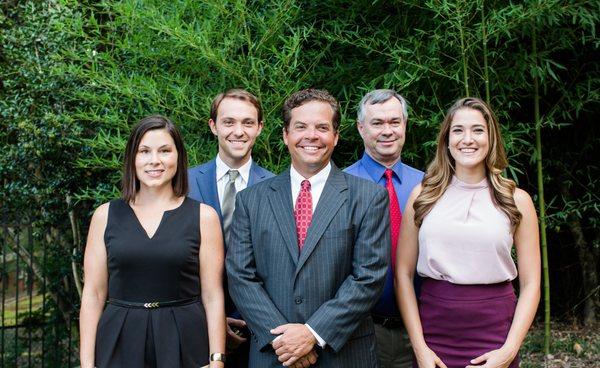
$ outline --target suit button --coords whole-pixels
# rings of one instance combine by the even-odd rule
[[[300,304],[302,303],[302,299],[300,298],[296,298],[295,300],[295,304]]]

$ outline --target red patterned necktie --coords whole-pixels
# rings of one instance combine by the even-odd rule
[[[391,239],[391,257],[392,269],[395,270],[396,257],[397,245],[400,232],[400,228],[402,216],[398,200],[392,179],[393,175],[393,171],[390,169],[386,169],[384,174],[386,178],[386,188],[388,192],[389,199],[390,205],[390,217]]]
[[[297,198],[294,214],[296,223],[297,236],[299,249],[301,252],[307,233],[307,231],[311,223],[312,217],[312,206],[311,185],[308,179],[301,182],[301,188]]]

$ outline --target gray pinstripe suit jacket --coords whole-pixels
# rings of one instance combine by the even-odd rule
[[[377,367],[373,326],[369,312],[378,299],[383,287],[389,260],[389,218],[387,193],[384,188],[366,180],[344,173],[333,165],[314,214],[302,252],[298,250],[292,203],[289,169],[275,178],[261,182],[238,193],[226,263],[231,297],[251,329],[250,368],[281,367],[270,344],[274,337],[269,330],[287,323],[308,323],[327,343],[325,349],[318,349],[318,367],[337,368],[355,368]]]

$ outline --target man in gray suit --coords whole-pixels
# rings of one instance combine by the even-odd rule
[[[283,137],[291,156],[291,168],[278,176],[264,181],[242,191],[237,196],[227,260],[230,293],[251,331],[249,368],[290,366],[307,367],[314,363],[319,367],[360,368],[377,367],[373,321],[369,313],[382,291],[389,259],[389,228],[388,195],[383,187],[340,171],[330,160],[334,148],[337,143],[340,115],[338,102],[326,91],[310,89],[294,93],[284,104],[283,113],[284,126]]]

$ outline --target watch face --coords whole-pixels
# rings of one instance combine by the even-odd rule
[[[224,362],[226,361],[225,356],[225,354],[221,353],[214,353],[210,355],[210,361],[219,361]]]

